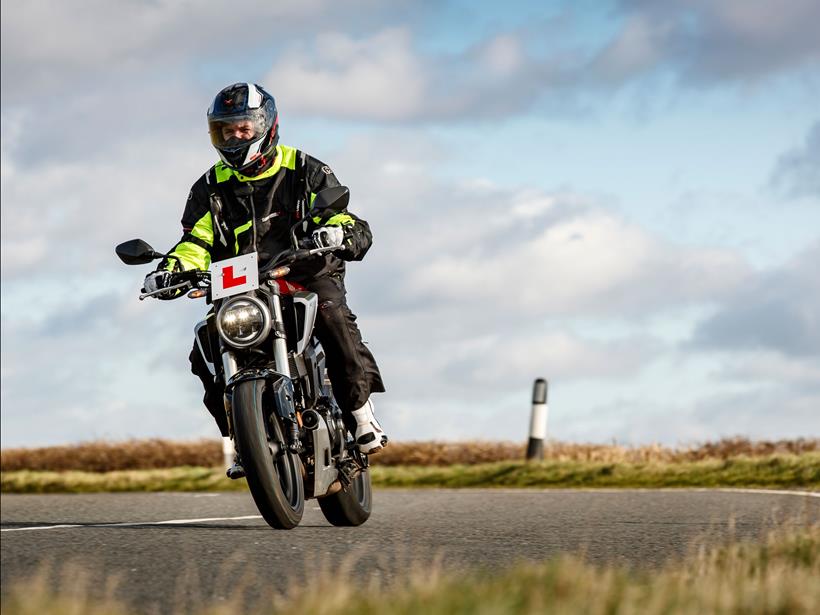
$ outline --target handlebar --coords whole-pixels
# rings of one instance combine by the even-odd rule
[[[211,277],[211,272],[195,269],[179,272],[171,272],[171,280],[175,284],[147,293],[143,293],[138,296],[140,300],[168,291],[210,287]],[[321,254],[344,250],[345,246],[330,246],[332,247],[288,249],[280,253],[275,257],[264,267],[259,269],[260,279],[268,279],[268,274],[276,268]]]
[[[139,301],[149,297],[172,290],[186,290],[196,288],[207,288],[210,284],[210,272],[195,269],[179,272],[171,272],[171,281],[176,283],[166,287],[147,293],[143,293],[139,295]]]
[[[331,247],[287,249],[281,252],[274,257],[264,267],[260,268],[260,278],[273,269],[321,254],[344,250],[346,246],[329,246]]]

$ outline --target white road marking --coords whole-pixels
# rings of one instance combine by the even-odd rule
[[[159,521],[132,522],[116,523],[84,524],[64,524],[18,528],[5,528],[0,530],[1,532],[42,530],[87,527],[103,528],[106,527],[121,527],[151,525],[177,525],[204,522],[241,520],[262,519],[261,515],[250,515],[246,516],[209,518],[187,519],[179,519]]]
[[[151,525],[177,525],[206,522],[261,519],[261,515],[250,515],[246,516],[186,519],[179,519],[158,521],[88,524],[62,524],[17,528],[6,528],[0,529],[1,532],[42,530],[87,527],[103,528],[108,527],[121,527]],[[804,491],[761,489],[729,488],[700,488],[680,489],[669,488],[665,489],[638,489],[637,491],[685,492],[690,491],[777,495],[791,495],[815,498],[820,498],[820,492],[814,491]],[[635,489],[574,489],[570,491],[614,492],[635,491]],[[526,492],[526,489],[500,489],[493,492]],[[561,490],[545,489],[541,493],[553,493]],[[470,491],[466,489],[451,489],[449,491]],[[313,510],[321,510],[318,506]],[[447,488],[440,491],[448,491]]]
[[[820,498],[820,492],[814,491],[803,491],[783,490],[763,489],[741,488],[721,488],[717,491],[732,493],[750,493],[780,495],[795,495],[807,497]]]
[[[42,530],[47,529],[58,529],[67,528],[84,527],[80,525],[64,524],[59,525],[47,526],[42,526],[19,528],[8,528],[0,529],[1,532],[16,531]]]
[[[526,493],[539,493],[543,494],[568,493],[624,493],[629,492],[652,493],[684,493],[698,492],[713,493],[717,492],[799,496],[815,498],[820,498],[820,491],[796,490],[781,490],[750,488],[673,487],[651,488],[621,488],[617,487],[585,488],[572,488],[568,487],[556,488],[512,488],[459,487],[455,488],[434,488],[438,491],[450,493],[486,493],[484,492],[517,494]],[[413,488],[390,488],[391,491],[416,491],[421,489]]]

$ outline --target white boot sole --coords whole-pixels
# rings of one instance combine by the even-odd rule
[[[359,450],[362,454],[369,455],[380,451],[387,446],[388,442],[388,436],[382,435],[380,439],[371,443],[363,445],[357,444]],[[368,448],[368,444],[372,445]]]

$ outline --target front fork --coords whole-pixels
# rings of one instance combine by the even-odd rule
[[[273,314],[273,331],[274,339],[273,343],[274,357],[277,372],[292,379],[288,354],[284,321],[279,290],[274,281],[270,281],[273,292],[272,300]]]
[[[232,401],[228,394],[227,395],[227,388],[223,394],[223,401],[229,430],[229,434],[223,437],[223,456],[226,469],[230,469],[233,464],[235,456],[235,447],[233,439],[234,433],[232,415]],[[238,366],[235,354],[224,346],[224,342],[220,341],[220,345],[223,349],[222,355],[223,373],[223,378],[225,383],[229,382],[232,377],[238,372]]]
[[[272,297],[273,312],[272,317],[273,321],[272,326],[274,337],[273,345],[274,357],[277,372],[290,378],[291,376],[285,330],[280,297],[277,287],[274,287],[275,291]],[[233,376],[239,371],[235,353],[223,344],[222,358],[224,382],[228,383]]]
[[[278,286],[273,281],[270,285],[272,292],[272,329],[274,337],[273,343],[274,359],[277,373],[291,378],[290,368],[284,322]],[[224,405],[227,416],[229,428],[229,436],[223,438],[223,451],[226,467],[230,467],[233,462],[235,451],[233,439],[232,402],[226,391],[224,398]],[[222,343],[222,350],[223,377],[226,384],[238,373],[239,369],[235,353]]]

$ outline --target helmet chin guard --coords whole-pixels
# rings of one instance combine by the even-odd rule
[[[226,166],[249,177],[259,175],[272,165],[275,159],[275,148],[278,142],[278,114],[273,97],[258,85],[249,83],[236,83],[221,90],[216,96],[207,113],[208,125],[212,143]]]

